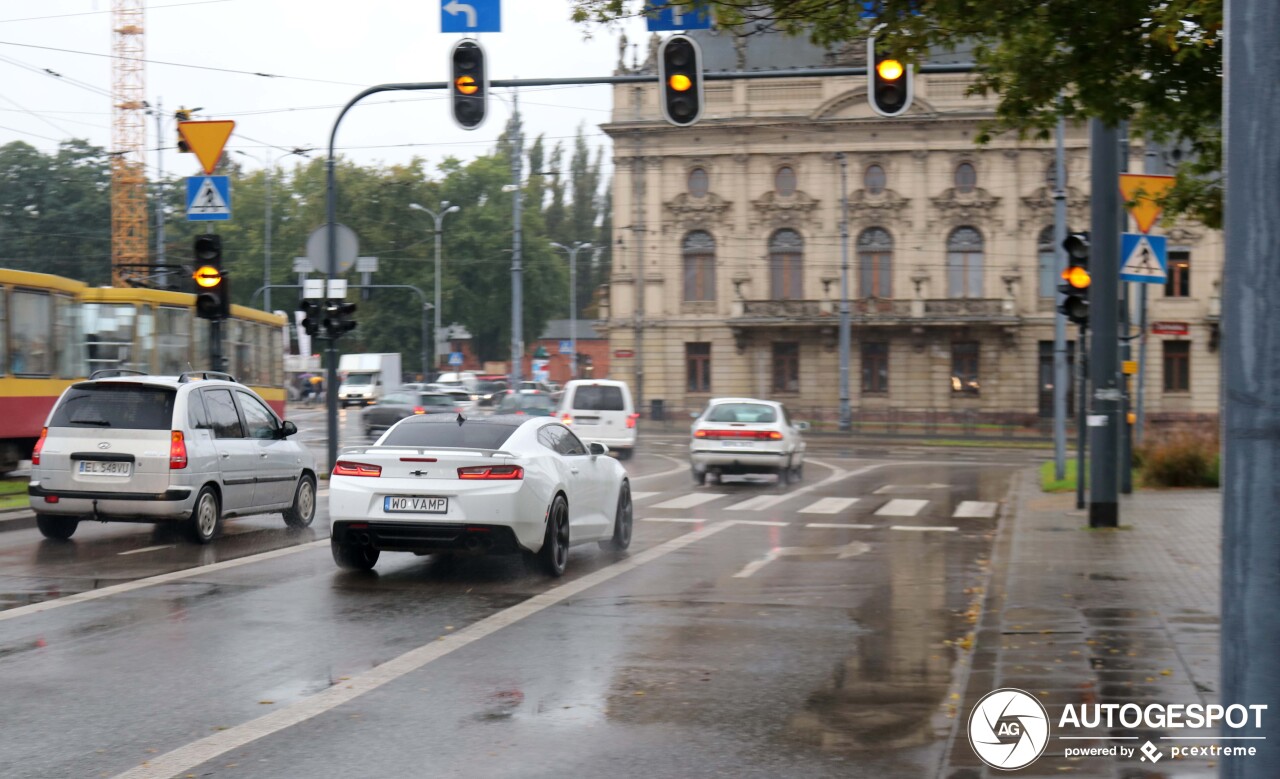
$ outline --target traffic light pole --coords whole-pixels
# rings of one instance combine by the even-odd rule
[[[1091,284],[1089,297],[1090,325],[1094,335],[1090,350],[1090,369],[1093,376],[1092,410],[1088,422],[1093,453],[1090,463],[1089,523],[1091,528],[1115,528],[1119,520],[1118,483],[1121,391],[1118,383],[1119,245],[1119,135],[1116,126],[1108,126],[1098,119],[1090,119],[1091,149]]]

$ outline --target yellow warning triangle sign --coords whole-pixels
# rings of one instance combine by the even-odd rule
[[[1120,191],[1126,202],[1126,208],[1134,219],[1140,232],[1148,233],[1164,209],[1157,203],[1172,187],[1175,181],[1175,176],[1139,174],[1120,174]]]
[[[224,147],[235,126],[235,122],[230,120],[221,121],[192,121],[178,122],[179,133],[196,155],[206,174],[212,175],[222,155]]]

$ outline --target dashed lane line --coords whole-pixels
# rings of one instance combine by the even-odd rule
[[[651,508],[662,509],[685,509],[692,508],[717,499],[726,495],[726,493],[690,493],[655,505]]]
[[[849,507],[858,502],[858,498],[823,498],[801,509],[796,513],[831,514],[837,514]]]
[[[856,529],[863,530],[874,529],[879,526],[864,524],[852,524],[830,523],[808,523],[803,527],[810,528],[843,529]]]
[[[958,528],[954,526],[915,526],[893,525],[888,528],[892,530],[905,531],[928,532],[957,532]]]
[[[128,555],[142,553],[164,549],[174,548],[177,544],[169,544],[167,545],[158,545],[119,552],[118,555]]]

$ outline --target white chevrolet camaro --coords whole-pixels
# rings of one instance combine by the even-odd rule
[[[553,576],[563,575],[570,546],[595,541],[604,549],[627,550],[632,537],[632,500],[625,471],[601,443],[586,443],[554,418],[499,415],[472,419],[450,413],[411,416],[395,424],[372,445],[347,448],[339,456],[330,478],[331,547],[336,564],[346,569],[371,570],[383,551],[471,555],[521,552]]]

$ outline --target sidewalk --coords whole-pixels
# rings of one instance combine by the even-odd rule
[[[976,632],[968,678],[961,680],[956,726],[941,777],[956,779],[1002,776],[1175,777],[1216,777],[1220,758],[1169,758],[1170,741],[1159,741],[1162,731],[1111,729],[1071,731],[1077,734],[1134,738],[1138,740],[1062,740],[1058,722],[1066,704],[1218,704],[1221,491],[1214,490],[1141,491],[1121,500],[1121,530],[1088,530],[1086,511],[1076,511],[1074,494],[1041,493],[1036,472],[1024,470],[1015,493],[1016,511],[1003,520],[993,559],[993,571]],[[1026,690],[1048,709],[1052,736],[1043,755],[1030,766],[1011,772],[986,767],[970,747],[967,725],[972,708],[986,693],[1005,686]],[[1156,765],[1133,757],[1064,757],[1066,747],[1140,747],[1150,739],[1165,752]],[[1208,735],[1203,731],[1178,731],[1183,734]]]

